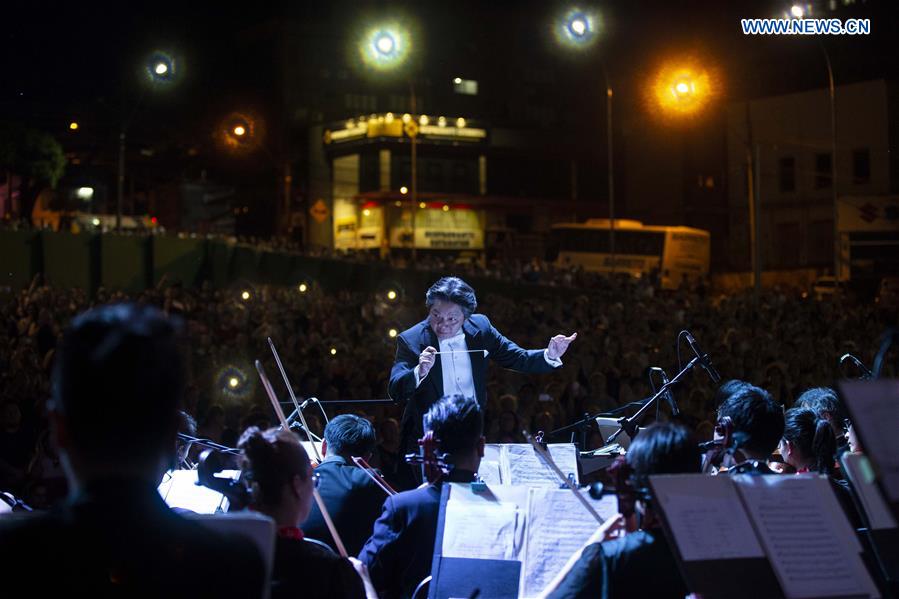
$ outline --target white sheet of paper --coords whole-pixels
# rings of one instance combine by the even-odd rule
[[[741,558],[764,558],[765,554],[747,517],[736,489],[728,476],[713,477],[701,474],[682,475],[659,475],[650,477],[652,489],[665,514],[683,561],[693,561]]]
[[[586,542],[596,530],[599,525],[569,489],[555,489],[547,487],[530,488],[528,511],[526,552],[520,584],[520,597],[527,599],[538,596],[563,567],[574,553],[581,550]],[[599,501],[588,500],[605,520],[617,514],[617,497],[611,496]]]
[[[859,596],[879,597],[876,588],[860,557],[861,548],[834,494],[826,477],[769,475],[763,476],[738,475],[732,477],[755,526],[783,591],[788,598]]]
[[[531,444],[504,444],[502,448],[503,454],[503,484],[534,486],[548,486],[556,488],[562,483],[552,470],[537,454]],[[573,444],[549,444],[548,449],[551,457],[564,474],[574,473],[577,482],[577,453]]]
[[[502,444],[485,444],[484,455],[480,463],[478,474],[482,481],[492,485],[503,484],[502,473]]]
[[[197,470],[175,470],[167,473],[158,488],[161,496],[169,507],[185,509],[200,514],[214,514],[219,508],[226,509],[229,502],[224,496],[216,491],[197,484]],[[221,477],[233,480],[239,475],[239,471],[233,471],[225,470],[220,473]]]
[[[856,493],[861,503],[868,520],[871,529],[890,529],[899,526],[890,510],[874,480],[874,473],[867,457],[862,454],[855,454],[846,452],[841,458],[841,462]]]
[[[499,461],[486,460],[482,460],[478,470],[478,474],[481,480],[489,485],[497,485],[502,484],[501,466]]]
[[[488,491],[475,493],[469,484],[451,483],[444,521],[444,533],[442,549],[444,557],[460,557],[482,559],[506,559],[522,561],[524,552],[526,519],[529,496],[527,488],[504,485],[488,486]]]
[[[877,468],[888,502],[899,502],[899,423],[899,379],[880,379],[868,381],[841,381],[839,385],[852,416],[853,426],[858,429],[865,452]]]
[[[447,502],[442,550],[444,557],[454,557],[476,559],[519,560],[524,538],[525,506],[519,506],[513,503],[499,502],[468,502],[450,498]]]

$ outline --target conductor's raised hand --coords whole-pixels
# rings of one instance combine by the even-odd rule
[[[553,336],[550,340],[547,350],[547,356],[551,359],[559,359],[567,350],[569,346],[577,337],[577,333],[576,332],[569,336],[566,336],[561,334]]]
[[[421,353],[419,357],[419,378],[421,379],[426,376],[435,363],[437,350],[431,346],[427,346]]]

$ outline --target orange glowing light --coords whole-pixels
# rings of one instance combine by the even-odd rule
[[[650,95],[652,103],[664,113],[675,116],[689,116],[699,114],[717,94],[716,78],[714,72],[700,65],[697,61],[687,59],[682,61],[666,63],[657,72],[650,86]]]

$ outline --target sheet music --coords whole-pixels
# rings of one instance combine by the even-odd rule
[[[887,379],[868,381],[841,381],[839,386],[844,395],[852,417],[853,426],[858,429],[865,452],[876,466],[887,498],[891,503],[899,502],[899,427],[899,381]]]
[[[204,486],[197,484],[198,474],[196,470],[175,470],[167,473],[158,488],[161,496],[169,507],[185,509],[200,514],[214,514],[220,509],[226,509],[228,504],[227,498],[220,493]],[[220,473],[222,478],[236,480],[241,472],[233,470],[225,470]]]
[[[533,447],[529,444],[503,444],[502,449],[502,480],[504,484],[534,486],[546,486],[557,487],[562,483],[552,470],[536,453]],[[573,444],[549,444],[548,448],[550,455],[564,474],[574,473],[577,483],[577,454]]]
[[[478,473],[482,481],[492,485],[503,484],[502,473],[502,445],[498,444],[485,444],[484,456],[481,460]]]
[[[572,554],[581,550],[598,526],[596,522],[570,490],[544,487],[530,489],[527,526],[527,543],[521,582],[519,586],[521,590],[520,597],[528,599],[539,595],[565,565]],[[617,514],[617,498],[611,495],[600,501],[594,501],[585,495],[604,520]]]
[[[769,475],[765,476],[738,475],[732,477],[755,526],[785,595],[789,598],[824,597],[841,597],[853,595],[878,596],[876,588],[860,557],[861,548],[834,494],[826,477]]]
[[[458,557],[476,559],[501,559],[522,561],[524,552],[524,539],[529,496],[527,488],[497,485],[483,492],[473,492],[469,484],[451,483],[449,499],[446,504],[442,548],[443,557]]]
[[[841,462],[851,482],[853,488],[861,503],[871,529],[888,529],[897,528],[897,523],[875,482],[875,475],[867,457],[862,454],[847,453],[842,454]]]
[[[443,542],[443,557],[453,557],[477,559],[519,560],[524,539],[525,509],[513,503],[501,502],[467,502],[451,498],[447,501]]]
[[[502,484],[501,465],[499,461],[486,460],[482,460],[479,467],[478,474],[482,481],[490,485],[495,485]]]
[[[701,474],[683,475],[658,475],[649,477],[653,492],[663,511],[683,560],[692,561],[744,558],[764,558],[765,555],[730,477],[724,476],[713,477]]]

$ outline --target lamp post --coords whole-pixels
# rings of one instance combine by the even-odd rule
[[[575,7],[568,10],[558,21],[555,28],[557,40],[565,46],[579,50],[585,50],[591,47],[598,39],[598,16],[591,11]],[[615,235],[615,207],[614,174],[613,133],[612,125],[613,91],[604,61],[600,61],[600,70],[602,74],[605,88],[606,98],[607,157],[609,216],[609,249],[611,264],[611,272],[613,276],[616,268]]]
[[[835,284],[839,286],[840,280],[841,264],[839,230],[838,220],[839,216],[837,182],[837,151],[836,128],[835,95],[835,87],[833,70],[830,56],[820,36],[816,40],[820,50],[823,55],[828,79],[828,88],[831,136],[831,177],[833,232],[833,267]],[[811,11],[808,5],[793,4],[786,14],[788,18],[799,19],[806,17]],[[833,294],[834,299],[838,296]]]
[[[376,71],[381,72],[395,71],[406,63],[411,49],[411,35],[408,29],[398,22],[385,22],[376,24],[363,35],[359,44],[359,51],[364,63]],[[415,220],[418,201],[417,166],[417,140],[418,124],[416,120],[417,105],[414,84],[411,74],[407,74],[410,99],[410,111],[403,116],[403,126],[410,140],[411,181],[409,185],[411,203],[412,247],[412,259],[415,260],[417,256],[415,240]]]
[[[146,84],[128,118],[123,121],[119,136],[117,180],[116,212],[115,229],[118,233],[121,229],[123,196],[124,192],[126,156],[126,139],[128,130],[146,94],[148,88]],[[145,67],[146,73],[150,86],[172,83],[176,77],[176,61],[170,56],[160,51],[152,55]]]

